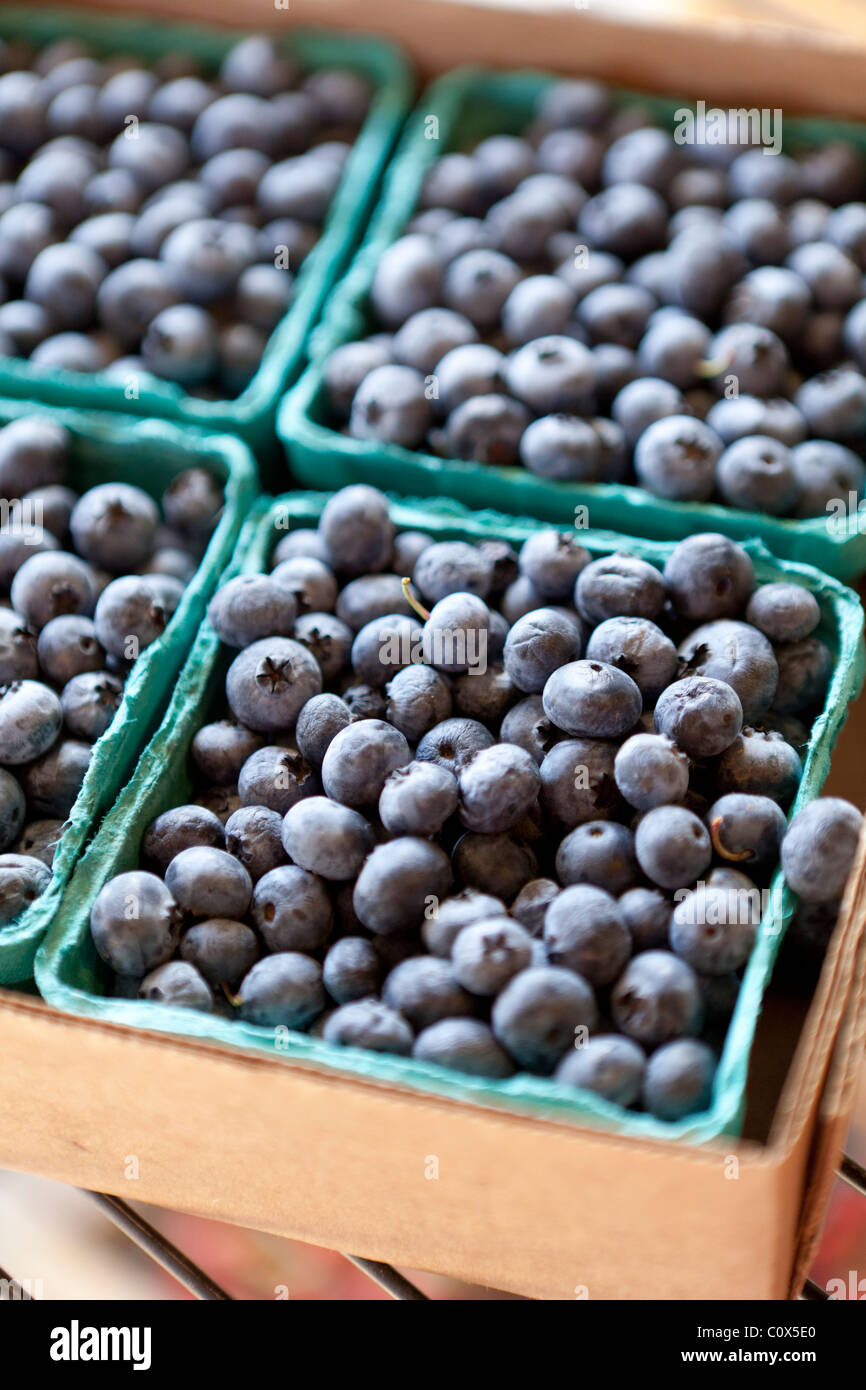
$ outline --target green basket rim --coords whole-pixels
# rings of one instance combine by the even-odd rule
[[[89,407],[167,418],[208,428],[257,433],[269,425],[281,392],[295,379],[303,363],[307,338],[327,297],[363,233],[372,208],[374,194],[409,107],[413,90],[412,76],[401,49],[390,41],[362,34],[304,27],[274,38],[313,67],[339,63],[359,69],[372,79],[375,90],[370,110],[352,148],[318,241],[296,275],[294,300],[270,337],[255,376],[239,396],[215,401],[201,400],[168,383],[142,382],[134,402],[126,397],[124,384],[99,373],[89,374],[36,366],[25,359],[0,359],[0,394],[26,394],[56,405],[74,405],[86,393]],[[150,61],[176,46],[186,47],[213,63],[245,35],[259,31],[187,23],[180,24],[77,9],[29,10],[21,5],[0,8],[0,36],[34,37],[45,43],[60,35],[85,38],[94,48],[143,53]]]
[[[0,423],[31,415],[45,416],[69,429],[74,439],[115,447],[121,452],[130,445],[155,451],[170,447],[178,451],[177,472],[195,463],[219,460],[224,468],[225,505],[218,525],[166,631],[142,652],[125,681],[122,701],[110,726],[95,744],[82,786],[68,817],[55,856],[54,875],[45,892],[18,919],[0,929],[0,982],[13,983],[30,976],[36,948],[59,904],[86,840],[91,836],[99,815],[105,769],[135,735],[135,721],[143,722],[148,691],[156,671],[160,670],[160,686],[172,671],[176,675],[184,660],[182,632],[201,613],[235,542],[243,518],[256,495],[258,480],[255,463],[246,445],[237,436],[182,429],[171,422],[94,413],[0,398]],[[157,706],[160,717],[169,694],[168,689]],[[137,754],[133,749],[129,769],[134,768]]]
[[[38,985],[48,1001],[70,1012],[156,1031],[204,1039],[311,1067],[324,1073],[347,1075],[421,1095],[463,1100],[512,1113],[594,1126],[645,1139],[683,1139],[698,1143],[737,1129],[742,1119],[749,1054],[764,992],[784,930],[793,910],[793,899],[777,871],[771,886],[771,902],[745,973],[720,1058],[712,1107],[702,1114],[674,1124],[626,1111],[547,1079],[521,1074],[504,1083],[476,1080],[412,1059],[338,1048],[303,1033],[291,1033],[286,1047],[276,1047],[276,1030],[164,1006],[101,996],[68,982],[68,968],[89,932],[83,906],[55,927],[39,952],[36,970]],[[829,767],[830,751],[863,678],[863,613],[858,597],[834,579],[803,565],[778,560],[758,542],[747,543],[759,581],[785,577],[812,590],[835,631],[836,661],[824,708],[813,725],[799,790],[788,815],[819,793]],[[184,756],[194,728],[210,713],[197,702],[205,694],[221,644],[205,620],[162,725],[143,754],[132,783],[79,867],[69,895],[82,904],[109,874],[100,878],[122,822],[135,813],[139,797],[155,786],[168,762]],[[456,534],[471,539],[495,536],[517,543],[545,524],[494,512],[471,513],[458,503],[390,498],[393,519],[403,529],[424,529],[437,536]],[[262,569],[274,539],[274,518],[291,518],[297,526],[316,522],[327,495],[300,493],[273,500],[261,498],[247,524],[231,572]],[[589,548],[605,553],[619,548],[661,562],[675,544],[589,530],[580,535]],[[185,713],[190,728],[181,729]]]
[[[583,483],[544,479],[519,466],[506,468],[435,456],[424,450],[353,439],[316,415],[325,398],[323,361],[334,348],[367,333],[366,303],[373,275],[385,249],[399,236],[412,216],[427,169],[448,145],[459,117],[470,102],[482,103],[488,94],[504,102],[527,101],[556,78],[534,70],[500,71],[473,66],[456,69],[431,84],[417,105],[386,173],[381,198],[364,240],[313,333],[307,368],[279,407],[276,428],[293,470],[305,484],[318,485],[313,461],[305,467],[305,454],[343,462],[342,482],[352,473],[360,481],[374,468],[381,486],[401,490],[409,469],[407,486],[454,494],[473,506],[476,498],[465,494],[483,475],[491,494],[523,510],[531,494],[533,513],[564,521],[576,506],[600,507],[604,526],[610,513],[617,513],[617,524],[639,535],[682,538],[696,529],[717,529],[741,541],[757,535],[780,557],[814,563],[841,578],[851,578],[866,568],[866,511],[849,517],[846,522],[821,517],[798,520],[729,508],[719,503],[674,502],[659,498],[635,483]],[[784,130],[789,141],[809,144],[841,134],[866,148],[866,125],[807,117],[787,119]],[[695,103],[614,88],[618,100],[645,104],[659,116]],[[433,113],[439,118],[440,140],[427,139],[425,123]]]

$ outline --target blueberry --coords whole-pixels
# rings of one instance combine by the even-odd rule
[[[649,619],[638,617],[612,617],[601,622],[591,635],[586,648],[586,659],[599,661],[616,667],[631,677],[640,690],[646,704],[651,704],[677,673],[677,652],[671,640]]]
[[[821,439],[843,440],[856,438],[861,429],[866,403],[866,378],[852,367],[843,364],[804,381],[795,394],[795,403],[805,418],[811,434]]]
[[[353,721],[361,719],[382,719],[386,712],[386,703],[382,690],[365,684],[345,685],[341,689],[341,698],[349,710]],[[347,682],[353,678],[346,676]]]
[[[576,128],[594,130],[604,125],[611,111],[611,96],[603,82],[586,79],[552,80],[544,89],[537,105],[537,117],[543,129]]]
[[[521,617],[544,605],[541,597],[527,577],[521,575],[507,587],[501,599],[501,608],[502,614],[508,624],[513,624]]]
[[[708,1046],[693,1039],[676,1039],[659,1048],[647,1061],[642,1094],[645,1108],[662,1120],[673,1121],[708,1108],[711,1100],[716,1058]]]
[[[393,544],[393,526],[389,517],[387,500],[381,492],[362,483],[345,488],[330,498],[323,511],[318,526],[332,568],[349,577],[385,569],[390,557]]]
[[[540,169],[567,177],[584,187],[594,186],[599,180],[604,146],[598,136],[584,130],[572,129],[555,129],[544,135],[536,150],[536,160]]]
[[[454,349],[477,342],[478,334],[473,324],[459,312],[440,308],[429,308],[410,316],[393,337],[393,352],[394,360],[427,376],[432,373],[442,359]]]
[[[500,729],[500,742],[516,744],[525,749],[540,764],[562,737],[561,732],[555,728],[545,714],[541,697],[534,695],[520,701],[510,709],[503,719]]]
[[[373,308],[381,321],[390,327],[399,327],[413,314],[436,305],[440,300],[443,289],[442,267],[430,237],[418,234],[411,234],[400,238],[384,251],[379,261],[371,288],[370,297]],[[462,295],[457,296],[458,302],[450,305],[446,286],[446,302],[460,313],[467,312],[459,301]],[[470,311],[467,316],[477,323]]]
[[[433,761],[445,766],[458,775],[481,750],[491,747],[495,741],[491,733],[478,721],[457,717],[446,719],[435,725],[422,737],[417,746],[416,757],[419,761]]]
[[[288,559],[280,561],[272,571],[271,578],[279,587],[286,590],[294,599],[298,612],[328,612],[333,610],[337,594],[336,580],[328,565],[315,557],[297,555]]]
[[[627,554],[617,553],[591,562],[580,571],[575,588],[575,604],[582,617],[594,626],[614,617],[631,616],[654,620],[661,614],[666,598],[665,583],[660,572],[647,562]]]
[[[206,161],[199,172],[199,179],[205,190],[212,194],[214,202],[222,210],[255,203],[260,181],[271,166],[269,159],[259,151],[247,149],[224,150]]]
[[[572,183],[555,175],[542,174],[526,180],[511,194],[496,202],[488,211],[485,224],[495,249],[518,262],[533,262],[543,258],[551,239],[567,230],[585,200],[585,194]]]
[[[111,75],[101,88],[98,106],[99,113],[109,130],[118,131],[122,129],[127,115],[134,115],[142,119],[147,109],[148,104],[159,85],[159,80],[154,72],[132,66],[123,68]]]
[[[221,720],[202,726],[194,735],[191,746],[191,757],[197,769],[211,785],[230,785],[236,783],[240,770],[247,758],[265,743],[262,736],[231,720]]]
[[[773,708],[774,713],[785,715],[801,715],[813,709],[824,700],[833,666],[833,658],[827,647],[820,639],[809,637],[799,641],[778,645],[775,650],[779,671],[779,678]]]
[[[9,300],[0,307],[0,331],[11,343],[17,356],[26,357],[50,334],[51,322],[47,311],[40,306],[27,300]]]
[[[485,343],[469,343],[462,347],[455,347],[438,361],[435,368],[436,394],[432,400],[432,407],[440,414],[448,415],[465,401],[476,396],[495,395],[502,390],[505,359],[499,351]]]
[[[585,330],[593,344],[612,344],[634,350],[644,337],[648,321],[656,306],[656,299],[648,290],[637,284],[613,284],[602,285],[582,297],[576,313],[576,320]]]
[[[318,962],[301,953],[288,951],[265,956],[255,964],[242,980],[239,992],[241,1018],[247,1022],[268,1027],[305,1028],[326,1008],[326,998],[322,981],[322,970]]]
[[[374,619],[363,626],[353,639],[350,629],[338,619],[331,619],[345,631],[344,645],[347,658],[350,653],[353,675],[366,684],[374,687],[383,686],[402,668],[411,663],[420,650],[422,630],[420,622],[414,615],[391,613]],[[326,677],[336,675],[336,670],[328,671],[320,659]]]
[[[14,848],[15,854],[24,857],[34,857],[51,869],[55,854],[64,830],[65,822],[57,819],[31,821],[25,826]]]
[[[860,268],[838,246],[829,241],[816,241],[795,247],[788,257],[785,264],[806,283],[816,308],[828,310],[848,310],[861,296],[862,289]]]
[[[539,878],[528,882],[521,890],[510,909],[511,916],[517,920],[533,938],[541,938],[546,911],[561,891],[558,884],[553,879]]]
[[[454,592],[469,593],[485,598],[491,590],[492,572],[490,563],[478,548],[463,541],[436,542],[424,549],[418,558],[413,573],[413,583],[427,602],[433,605]]]
[[[322,765],[322,782],[327,795],[344,805],[355,808],[376,805],[388,774],[411,760],[409,746],[404,736],[396,729],[379,719],[362,719],[341,730],[328,745]]]
[[[24,561],[13,578],[10,592],[13,607],[30,627],[39,631],[53,619],[66,614],[86,614],[92,610],[94,595],[90,569],[80,559],[67,553],[46,551],[32,555]]]
[[[587,737],[612,738],[627,731],[638,721],[642,708],[642,699],[639,689],[630,677],[615,667],[600,662],[583,660],[569,663],[553,673],[545,684],[542,696],[544,711],[557,727],[572,735]]]
[[[723,754],[719,762],[717,776],[719,789],[723,792],[739,792],[749,795],[763,795],[771,797],[783,807],[788,805],[796,792],[802,772],[800,759],[796,751],[779,733],[762,731],[746,727]]]
[[[543,477],[566,481],[595,481],[600,477],[602,456],[598,435],[588,422],[572,415],[557,414],[544,416],[532,422],[525,430],[520,441],[520,460],[529,471]]]
[[[639,183],[626,181],[613,184],[589,200],[582,209],[578,222],[578,230],[591,246],[630,260],[660,246],[664,240],[667,221],[667,209],[663,198],[654,190]]]
[[[164,883],[153,874],[136,870],[118,875],[106,883],[97,894],[90,915],[90,928],[95,947],[100,956],[117,974],[139,977],[170,959],[176,946],[180,919],[178,907]]]
[[[99,288],[96,307],[100,323],[122,345],[129,348],[137,347],[154,317],[163,310],[180,302],[182,297],[175,277],[165,265],[159,261],[141,258],[128,261],[106,275]]]
[[[84,672],[101,671],[105,655],[96,637],[95,630],[92,620],[79,614],[69,614],[52,619],[41,630],[37,644],[39,663],[45,676],[55,684],[64,685],[74,676]]]
[[[355,884],[353,902],[358,918],[368,930],[384,935],[416,928],[423,919],[425,910],[432,902],[445,896],[451,882],[451,872],[447,857],[438,846],[422,839],[407,836],[395,839],[374,849],[363,866]]]
[[[626,827],[613,822],[595,820],[580,824],[563,838],[556,855],[556,874],[563,885],[588,884],[619,894],[634,886],[637,873],[634,836]]]
[[[160,512],[151,497],[140,488],[124,483],[113,482],[98,485],[85,492],[72,511],[70,529],[76,550],[84,559],[101,568],[117,573],[125,573],[146,561],[153,549]]]
[[[46,99],[42,83],[35,73],[23,71],[7,71],[0,78],[0,137],[4,146],[12,151],[20,158],[29,158],[45,138]]]
[[[412,1049],[412,1056],[421,1061],[445,1067],[471,1075],[493,1079],[504,1079],[512,1074],[513,1068],[506,1054],[500,1046],[488,1025],[475,1019],[454,1017],[443,1019],[425,1028],[416,1039]]]
[[[38,253],[28,271],[24,289],[25,297],[50,311],[53,323],[59,328],[82,330],[89,326],[94,316],[97,293],[106,276],[108,267],[98,254],[86,246],[69,242],[64,244],[49,245]]]
[[[0,215],[0,274],[7,275],[18,281],[24,280],[37,256],[57,239],[56,217],[51,210],[39,202],[24,201],[15,203]],[[0,93],[0,128],[2,128],[2,93]],[[50,306],[44,306],[47,311]]]
[[[30,357],[31,363],[47,369],[90,373],[104,370],[108,365],[109,360],[106,354],[106,340],[100,336],[74,332],[62,332],[47,338],[34,349]]]
[[[272,97],[294,85],[297,75],[293,62],[272,39],[256,35],[240,40],[231,47],[222,62],[219,74],[223,88],[229,92],[243,92],[262,97]]]
[[[669,417],[681,417],[684,405],[682,394],[678,388],[666,380],[648,376],[639,378],[622,387],[613,401],[611,408],[612,419],[622,427],[629,443],[634,445],[651,425]]]
[[[618,898],[619,911],[628,929],[631,939],[633,953],[665,947],[668,943],[668,931],[671,909],[670,902],[658,889],[638,887],[628,890]]]
[[[640,1096],[646,1063],[646,1058],[641,1048],[629,1039],[611,1034],[591,1038],[565,1055],[556,1070],[555,1079],[564,1084],[593,1092],[608,1102],[626,1107],[633,1106]]]
[[[213,1010],[214,1002],[211,990],[204,977],[192,962],[173,960],[157,967],[143,978],[138,988],[138,998],[175,1007],[194,1009],[209,1012]]]
[[[123,698],[123,684],[105,670],[83,671],[74,675],[64,685],[61,695],[61,705],[66,729],[75,738],[90,744],[98,740],[111,724]]]
[[[741,703],[744,722],[753,723],[773,704],[779,680],[779,669],[772,647],[763,634],[749,624],[724,619],[704,624],[695,629],[679,648],[683,674],[710,677],[724,682],[734,690]]]
[[[537,765],[531,754],[514,744],[502,743],[480,751],[459,773],[461,821],[472,831],[489,834],[501,833],[514,827],[532,806],[540,790],[541,783]]]
[[[322,1035],[325,1041],[336,1045],[358,1047],[368,1050],[408,1055],[412,1049],[413,1033],[408,1021],[398,1012],[378,1000],[367,998],[346,1003],[332,1013],[325,1024]]]
[[[613,1018],[620,1031],[645,1047],[652,1048],[684,1035],[697,1032],[702,1019],[703,1005],[697,977],[691,967],[668,951],[648,950],[633,957],[614,986],[611,996]]]
[[[286,852],[293,861],[308,871],[329,880],[349,880],[356,874],[373,846],[373,840],[369,824],[358,812],[321,796],[305,798],[287,812],[282,827],[282,842]]]
[[[792,270],[766,264],[745,276],[733,292],[726,311],[728,320],[755,324],[770,330],[788,344],[798,339],[806,323],[811,305],[811,298],[808,287],[802,278]]]
[[[537,414],[542,415],[559,412],[583,413],[592,402],[596,376],[595,362],[589,350],[572,338],[554,335],[549,335],[533,341],[518,349],[508,361],[506,367],[506,380],[511,393]]]
[[[381,993],[384,1003],[405,1017],[415,1031],[419,1031],[445,1019],[472,1014],[474,1007],[473,1001],[459,982],[451,965],[444,960],[429,956],[414,956],[399,963],[388,975]]]
[[[252,893],[251,916],[268,952],[316,951],[329,939],[333,924],[332,907],[325,883],[320,877],[293,864],[276,867],[257,881]]]
[[[688,757],[667,736],[648,733],[632,735],[617,751],[614,767],[616,785],[627,802],[640,811],[647,811],[664,804],[682,802],[688,790],[690,765]]]
[[[828,440],[814,439],[798,444],[791,452],[792,461],[800,489],[798,506],[794,509],[797,517],[823,516],[832,508],[838,509],[841,504],[849,511],[849,494],[853,492],[859,498],[866,488],[866,469],[860,459],[851,449]]]
[[[160,247],[160,259],[176,282],[183,297],[195,304],[209,304],[234,291],[241,273],[256,260],[256,233],[253,228],[237,222],[204,218],[186,221],[170,232]]]
[[[204,309],[192,304],[181,304],[167,307],[156,314],[148,326],[141,343],[141,355],[146,368],[156,375],[189,388],[203,383],[213,374],[217,361],[217,335],[214,321]]]
[[[494,1035],[514,1060],[528,1070],[549,1074],[574,1041],[578,1028],[592,1029],[597,1021],[598,1013],[592,989],[585,980],[571,971],[554,966],[529,968],[516,975],[497,998],[493,1007],[492,1024]]]
[[[535,162],[534,154],[527,141],[511,135],[493,135],[484,139],[476,146],[473,156],[477,170],[477,175],[489,200],[502,197],[514,191],[522,181],[534,172]]]
[[[372,369],[363,379],[353,399],[349,424],[350,433],[357,439],[371,439],[415,449],[421,444],[433,418],[424,379],[419,370],[409,366],[386,364]]]
[[[13,766],[31,762],[49,749],[58,737],[62,721],[62,711],[59,697],[47,686],[35,680],[20,680],[0,688],[0,763]]]
[[[806,438],[807,426],[803,416],[793,403],[783,398],[767,400],[745,394],[716,401],[707,413],[706,421],[727,447],[751,435],[767,436],[792,449]]]
[[[26,805],[25,796],[18,782],[6,769],[0,769],[0,853],[6,853],[16,841],[25,822]]]
[[[502,328],[511,347],[519,347],[537,338],[564,332],[575,307],[576,294],[561,277],[550,275],[536,275],[519,282],[509,295],[502,308]]]
[[[225,918],[213,918],[194,925],[185,932],[180,944],[180,958],[194,967],[211,987],[216,988],[224,984],[235,990],[259,957],[259,946],[253,930],[239,921]]]
[[[391,359],[388,350],[381,344],[368,341],[342,344],[328,356],[323,366],[323,374],[330,404],[336,413],[343,419],[348,419],[353,400],[363,381],[373,370],[388,364]]]
[[[458,840],[452,855],[455,874],[463,886],[499,898],[504,902],[510,902],[527,882],[538,875],[538,860],[532,848],[515,833],[487,835],[469,832]]]
[[[700,421],[683,415],[672,415],[650,425],[638,439],[635,450],[634,465],[638,479],[648,490],[661,497],[678,501],[705,501],[712,495],[715,485],[715,470],[721,451],[721,442],[711,429]]]
[[[310,528],[297,528],[281,538],[275,547],[271,559],[272,568],[275,568],[285,561],[298,558],[313,558],[323,564],[327,564],[324,546],[317,532]]]
[[[614,779],[614,744],[604,740],[582,739],[566,739],[554,745],[542,760],[540,770],[542,803],[546,812],[559,824],[568,828],[601,818],[617,807],[619,799]]]
[[[451,709],[451,696],[446,678],[431,667],[413,664],[396,673],[387,684],[387,717],[389,722],[411,742],[416,742],[437,725],[448,719]]]
[[[710,332],[698,319],[686,314],[676,314],[657,319],[651,317],[646,332],[641,339],[638,350],[638,362],[646,377],[665,380],[682,391],[699,383],[701,363],[709,356]]]
[[[537,531],[527,539],[521,548],[519,562],[520,572],[527,576],[542,597],[552,601],[563,600],[570,597],[577,577],[591,559],[589,552],[571,535],[554,529]]]
[[[262,806],[243,806],[230,815],[225,824],[225,844],[227,851],[245,868],[253,884],[271,870],[281,866],[286,859],[281,840],[282,819],[279,813]]]
[[[454,775],[443,766],[430,762],[410,762],[406,766],[393,770],[385,781],[379,802],[379,814],[383,824],[390,834],[428,836],[438,834],[447,819],[456,811],[458,803],[458,787]]]
[[[806,903],[822,903],[841,898],[855,857],[862,824],[862,815],[851,804],[838,798],[817,798],[797,813],[792,820],[782,843],[781,858],[783,872],[788,885]]]
[[[771,159],[764,158],[764,150],[750,149],[736,156],[729,169],[729,193],[736,199],[762,196],[780,204],[787,204],[795,200],[801,193],[801,177],[798,165],[789,156],[777,154]]]
[[[492,329],[499,319],[506,301],[522,276],[515,260],[494,249],[482,248],[468,250],[451,261],[445,270],[443,279],[440,264],[431,245],[430,255],[435,260],[441,283],[441,293],[447,306],[463,314],[480,330]],[[434,296],[428,302],[435,303],[440,291],[438,283]],[[406,317],[405,308],[398,319],[389,321],[400,322]],[[378,312],[388,322],[380,307],[376,305]],[[384,261],[380,261],[380,273]]]
[[[799,496],[799,485],[789,449],[777,440],[761,434],[737,440],[725,449],[718,461],[716,475],[719,491],[728,505],[748,510],[760,511],[772,515],[785,515],[791,511]]]
[[[350,582],[341,590],[336,603],[336,614],[354,633],[375,619],[397,614],[412,615],[412,610],[405,596],[400,575],[378,573],[358,577]],[[404,557],[412,560],[411,555]]]
[[[70,242],[86,246],[99,255],[106,264],[113,268],[129,258],[131,253],[130,244],[131,233],[135,220],[131,214],[122,212],[111,212],[87,219],[79,223],[70,236]]]
[[[688,893],[678,901],[670,920],[670,943],[673,950],[694,969],[704,975],[715,976],[724,975],[743,966],[751,953],[760,917],[749,894],[715,884],[700,884],[695,891]]]
[[[529,423],[530,417],[524,406],[507,395],[486,394],[467,398],[453,410],[445,424],[444,441],[446,452],[455,457],[498,466],[510,466],[518,462],[522,437]]]
[[[166,82],[154,91],[147,108],[147,116],[151,121],[172,126],[189,136],[199,114],[214,100],[215,93],[213,88],[196,76],[185,75]]]
[[[754,572],[751,560],[744,548],[728,538],[714,533],[703,533],[689,537],[675,545],[665,564],[664,580],[677,612],[686,620],[701,622],[737,615],[745,605],[755,586]]]
[[[238,778],[238,794],[244,806],[263,806],[282,815],[300,800],[313,794],[316,789],[316,776],[299,753],[289,748],[270,745],[252,752],[241,768]]]
[[[531,938],[524,928],[505,916],[494,916],[465,926],[454,939],[451,956],[454,975],[463,987],[473,995],[490,996],[498,994],[513,976],[531,964]]]
[[[381,966],[373,944],[363,937],[343,937],[330,947],[323,963],[323,982],[328,993],[337,1004],[341,1005],[374,995],[378,992],[381,973]]]
[[[506,914],[504,904],[496,897],[469,888],[446,899],[426,912],[422,926],[422,935],[427,948],[433,956],[448,957],[458,934],[468,925]]]
[[[543,933],[547,956],[551,964],[564,966],[575,971],[594,985],[605,985],[617,978],[631,953],[631,940],[623,919],[613,898],[601,889],[586,883],[565,888],[552,902],[545,916]]]
[[[164,873],[172,859],[184,850],[193,846],[224,847],[225,837],[222,823],[214,813],[199,805],[192,804],[175,807],[160,814],[147,827],[143,842],[143,852],[145,860],[151,863],[158,872]]]
[[[142,650],[160,637],[170,621],[171,614],[149,578],[129,575],[114,580],[108,584],[98,599],[94,613],[94,623],[98,639],[107,652],[114,656],[134,660]]]
[[[39,676],[38,645],[36,636],[11,608],[1,608],[0,613],[0,683],[5,684],[24,679],[35,679]]]
[[[638,825],[635,836],[635,852],[640,867],[651,881],[665,889],[675,889],[688,886],[697,880],[709,865],[712,855],[712,845],[707,830],[695,814],[682,806],[662,805],[645,813]]]
[[[165,883],[179,907],[191,916],[204,918],[215,917],[242,919],[249,905],[252,889],[251,879],[243,865],[224,850],[208,846],[196,846],[183,850],[172,859],[165,872]]]
[[[246,648],[232,662],[226,677],[226,691],[229,705],[234,716],[248,727],[266,732],[278,730],[283,732],[292,728],[305,701],[321,691],[322,678],[318,665],[308,651],[299,643],[285,637],[272,637],[259,640]]]

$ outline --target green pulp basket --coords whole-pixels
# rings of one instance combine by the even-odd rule
[[[299,271],[292,306],[270,339],[254,379],[236,399],[211,401],[189,396],[174,384],[142,379],[137,397],[129,399],[125,385],[101,373],[91,375],[39,367],[25,360],[0,358],[0,395],[35,398],[51,404],[108,409],[193,424],[212,430],[238,434],[256,450],[274,450],[274,417],[281,394],[296,377],[303,363],[309,332],[364,231],[384,167],[404,121],[412,95],[411,77],[399,49],[364,35],[295,30],[283,41],[285,48],[311,69],[332,66],[351,68],[368,78],[376,90],[370,111],[349,158],[321,237]],[[98,54],[134,54],[147,64],[178,50],[199,61],[205,69],[215,69],[243,32],[186,26],[79,11],[4,6],[0,11],[0,38],[23,38],[39,45],[64,37],[82,38]]]
[[[421,99],[386,176],[382,198],[363,244],[313,336],[310,366],[280,407],[277,427],[294,475],[305,486],[336,489],[356,480],[408,495],[451,496],[474,508],[493,504],[509,512],[562,522],[573,519],[577,507],[587,508],[590,525],[658,539],[682,538],[702,529],[723,532],[741,541],[757,536],[779,557],[811,564],[846,581],[866,569],[866,512],[839,519],[787,520],[710,504],[668,502],[635,485],[558,482],[538,477],[522,467],[498,467],[443,458],[390,445],[352,439],[333,427],[322,375],[323,358],[338,345],[364,336],[375,327],[368,308],[369,289],[384,250],[403,232],[414,211],[427,170],[447,150],[472,147],[479,139],[496,132],[520,133],[528,123],[540,93],[555,79],[535,72],[495,73],[479,69],[460,69],[437,81]],[[846,138],[866,152],[866,126],[785,117],[786,147],[805,147],[830,138]],[[668,127],[687,103],[621,92],[616,99],[622,104],[638,101]],[[430,138],[432,116],[438,120],[438,138]]]
[[[159,421],[133,421],[106,413],[89,415],[70,410],[50,409],[0,399],[0,426],[25,415],[44,414],[65,427],[73,438],[68,483],[78,491],[113,479],[138,485],[158,499],[172,478],[187,467],[205,466],[222,479],[226,506],[205,555],[164,635],[146,648],[128,675],[121,704],[111,725],[94,746],[91,762],[54,857],[54,876],[46,892],[13,923],[0,927],[0,985],[29,978],[37,948],[55,914],[80,853],[99,820],[125,785],[142,748],[163,715],[168,696],[194,642],[208,600],[231,554],[244,519],[257,493],[257,475],[254,460],[243,442],[231,436],[211,435]]]
[[[676,1124],[631,1112],[548,1079],[525,1074],[500,1082],[470,1078],[416,1060],[338,1047],[300,1032],[256,1026],[182,1009],[106,996],[108,973],[95,952],[89,929],[89,911],[96,894],[113,875],[138,866],[140,844],[146,827],[157,814],[190,798],[186,754],[200,725],[216,715],[229,656],[205,620],[161,726],[144,753],[134,775],[79,866],[65,895],[63,908],[36,961],[36,980],[45,999],[63,1010],[93,1018],[217,1042],[292,1063],[426,1095],[443,1096],[515,1113],[590,1125],[641,1137],[699,1141],[738,1129],[742,1117],[749,1053],[762,1000],[783,932],[795,904],[777,873],[723,1049],[711,1108]],[[862,609],[856,596],[836,581],[806,566],[776,562],[759,543],[749,543],[759,581],[787,578],[813,591],[822,608],[821,631],[837,658],[824,709],[814,723],[794,811],[817,795],[828,773],[831,749],[863,677]],[[422,529],[439,539],[479,540],[496,536],[518,546],[540,523],[487,512],[472,514],[455,502],[393,502],[392,516],[399,529]],[[318,494],[295,494],[271,505],[263,499],[248,521],[238,551],[238,569],[255,573],[267,568],[269,554],[280,531],[315,524],[327,498]],[[673,546],[588,530],[581,540],[595,556],[623,549],[661,565]]]

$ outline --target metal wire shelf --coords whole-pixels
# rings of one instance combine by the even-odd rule
[[[141,1215],[121,1199],[104,1193],[85,1192],[107,1218],[148,1257],[158,1264],[199,1301],[234,1301],[233,1297]],[[389,1264],[344,1253],[344,1258],[396,1301],[429,1301],[429,1296]],[[837,1176],[866,1199],[866,1167],[848,1155],[843,1153]],[[33,1296],[0,1266],[1,1301],[32,1300]],[[827,1291],[808,1278],[799,1297],[803,1301],[824,1301],[828,1299]]]

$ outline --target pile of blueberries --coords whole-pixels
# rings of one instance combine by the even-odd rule
[[[709,1102],[716,1057],[761,918],[761,898],[780,859],[816,937],[829,932],[851,866],[862,817],[848,802],[814,800],[787,827],[785,812],[796,792],[811,720],[824,698],[833,656],[817,633],[822,615],[811,591],[784,581],[757,586],[750,555],[726,536],[699,533],[676,545],[662,570],[627,552],[592,557],[574,532],[538,528],[517,551],[500,539],[435,541],[419,530],[396,534],[384,495],[358,484],[329,498],[317,529],[296,529],[278,539],[271,572],[232,578],[210,602],[209,621],[233,655],[225,679],[227,713],[197,730],[191,746],[191,776],[199,798],[158,815],[143,835],[142,867],[107,881],[94,902],[89,923],[97,952],[115,973],[115,993],[223,1014],[270,1028],[310,1031],[337,1045],[401,1054],[484,1078],[530,1071],[672,1120],[700,1110]]]
[[[490,465],[521,465],[547,480],[637,483],[664,500],[723,504],[776,516],[803,518],[849,511],[862,497],[866,475],[861,457],[866,398],[866,163],[849,143],[829,143],[794,157],[736,145],[680,144],[639,106],[615,107],[605,86],[570,80],[547,88],[523,137],[493,134],[470,151],[445,153],[429,170],[414,220],[380,258],[370,293],[371,337],[339,347],[324,365],[325,386],[334,421],[352,437]]]
[[[318,238],[372,95],[367,80],[345,69],[318,69],[305,74],[283,48],[254,36],[233,45],[216,75],[204,73],[186,54],[170,53],[150,70],[128,55],[102,60],[78,40],[62,40],[34,52],[18,42],[0,43],[0,352],[45,367],[108,372],[121,381],[156,376],[210,399],[239,393],[256,371],[269,336],[291,304],[296,273]]]
[[[55,850],[88,768],[92,748],[111,723],[122,700],[124,681],[137,656],[166,629],[194,572],[223,506],[222,484],[207,470],[195,468],[179,472],[163,494],[162,510],[146,491],[124,482],[107,482],[79,494],[66,485],[70,448],[68,431],[44,417],[24,416],[0,429],[0,493],[8,510],[0,530],[0,931],[42,893],[50,880]]]

